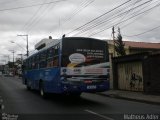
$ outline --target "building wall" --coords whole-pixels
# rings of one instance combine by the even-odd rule
[[[144,87],[144,91],[148,93],[160,93],[160,54],[156,54],[154,55],[149,56],[145,59],[144,64],[144,80],[145,78]]]
[[[125,51],[127,55],[132,54],[134,54],[146,52],[159,52],[160,51],[160,47],[159,49],[149,48],[138,48],[127,46],[125,46]],[[114,55],[114,46],[112,42],[110,42],[109,45],[109,53]],[[115,56],[117,56],[117,54],[115,51]]]
[[[160,49],[151,49],[147,48],[149,49],[145,48],[130,48],[129,51],[130,51],[129,54],[135,54],[145,52],[154,52],[152,53],[156,52],[159,52],[160,50]]]

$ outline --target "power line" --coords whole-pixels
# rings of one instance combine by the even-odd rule
[[[42,9],[43,5],[41,5],[33,15],[24,25],[22,28],[23,29],[27,28],[28,25],[33,22],[37,15],[40,11]],[[45,3],[47,1],[45,0],[43,3]]]
[[[2,2],[0,2],[0,5],[3,4],[9,3],[17,1],[18,1],[20,0],[16,0],[12,1],[14,0],[10,0],[6,1],[6,0]]]
[[[87,1],[84,3],[77,9],[75,11],[72,15],[63,22],[63,26],[66,22],[70,22],[72,19],[74,17],[79,13],[82,11],[92,3],[96,0],[90,0],[88,1]]]
[[[68,0],[56,0],[58,1],[49,2],[37,4],[30,5],[17,7],[12,8],[0,9],[0,11],[7,11],[11,10],[20,9],[32,7],[40,6],[41,5],[52,4],[57,2],[66,1]]]
[[[128,35],[130,36],[126,35],[122,35],[128,37],[132,37],[139,36],[152,31],[156,29],[160,28],[160,26],[156,26],[158,27],[155,27],[151,29],[141,33],[133,35]]]
[[[62,25],[66,24],[66,23],[71,21],[73,17],[74,17],[79,13],[82,11],[92,3],[96,0],[83,0],[75,10],[73,10],[73,13],[67,18],[66,16],[66,19],[62,22],[64,23],[61,23],[62,24],[61,26],[62,28]],[[60,19],[59,21],[59,28],[60,28]]]
[[[80,12],[85,8],[95,1],[96,0],[92,0],[86,1],[86,0],[82,2],[79,7],[75,10],[74,9],[75,13],[74,11],[73,14],[69,17],[65,19],[64,23],[68,22],[76,15]]]
[[[111,17],[108,17],[106,19],[105,18],[99,21],[97,21],[97,23],[94,24],[92,24],[84,29],[83,29],[77,33],[73,35],[77,35],[88,31],[91,31],[91,29],[95,28],[95,27],[100,27],[100,24],[102,26],[102,24],[107,22],[109,23],[114,21],[120,17],[123,17],[124,14],[126,14],[127,12],[131,10],[127,10],[128,11],[122,12],[123,10],[126,10],[122,8],[122,10],[120,10],[120,12],[117,12],[121,14],[116,15],[117,13],[113,13],[113,15],[111,15]],[[122,13],[121,12],[122,12]]]
[[[129,13],[130,13],[135,9],[131,9],[125,14],[127,15],[124,15],[120,21],[122,21],[125,17],[129,15]],[[143,0],[136,0],[135,4],[134,2],[132,8],[134,8],[134,6],[138,3],[142,1]]]
[[[48,4],[47,7],[46,5],[44,9],[43,6],[42,4],[41,6],[32,17],[34,19],[31,19],[30,23],[28,20],[28,24],[26,24],[24,29],[26,32],[30,32],[31,31],[34,26],[35,28],[35,24],[36,25],[42,20],[43,16],[47,15],[47,13],[50,13],[46,11],[52,11],[50,9],[54,8],[51,6],[54,4],[50,5],[52,4]],[[42,13],[39,15],[38,17],[38,13]],[[42,9],[43,7],[43,10],[40,9]]]
[[[117,23],[118,22],[116,22],[111,25],[110,23],[110,26],[104,26],[103,29],[100,30],[94,33],[90,34],[90,36],[92,36],[101,32],[103,32],[103,31],[108,29],[112,27],[113,26],[115,26],[123,23],[133,18],[146,12],[154,8],[155,6],[150,9],[144,11],[140,13],[139,14],[137,10],[135,13],[137,13],[132,16],[128,18],[127,18],[124,20]],[[156,6],[157,6],[157,5],[156,4]]]
[[[124,29],[126,27],[127,27],[138,19],[142,18],[143,16],[147,14],[147,12],[143,13],[143,15],[137,17],[137,18],[126,24],[119,28]],[[145,6],[139,10],[138,9],[139,12],[146,9],[144,8],[148,8],[147,7],[152,5],[153,4],[157,4],[155,3],[159,1],[160,0],[157,1],[152,3],[152,2],[148,5]],[[135,15],[135,13],[132,14]]]
[[[118,25],[131,19],[137,16],[149,11],[159,6],[160,6],[160,3],[142,12],[138,13],[133,16],[129,17],[129,18],[124,20],[120,22],[115,24],[116,25]],[[103,28],[102,30],[99,30],[99,31],[92,34],[89,36],[92,36],[101,32],[103,32],[103,31],[108,29],[112,27],[113,25],[107,28]]]
[[[89,31],[94,28],[97,27],[98,27],[104,23],[109,22],[107,23],[112,22],[114,21],[120,17],[124,17],[122,16],[124,15],[129,12],[129,11],[134,10],[146,4],[151,1],[153,0],[148,0],[150,1],[147,1],[135,7],[125,11],[117,15],[115,14],[109,18],[108,16],[108,18],[103,20],[104,21],[101,21],[96,24],[94,24],[85,29],[84,29],[80,31],[76,34],[74,35],[77,35],[83,33],[87,31]],[[116,26],[114,24],[111,26]],[[119,20],[122,21],[122,20],[123,19]],[[102,27],[104,27],[103,25]]]
[[[131,1],[132,0],[129,0],[125,2],[114,8],[109,11],[108,11],[105,13],[97,17],[83,25],[79,27],[68,33],[67,34],[67,35],[73,33],[73,32],[78,30],[89,24],[98,19],[111,12],[122,6]]]
[[[28,32],[32,30],[32,28],[36,25],[42,20],[43,16],[47,15],[46,12],[50,10],[51,8],[52,10],[52,7],[49,3],[48,5],[43,11],[39,17],[40,18],[35,19],[30,25],[26,31]]]

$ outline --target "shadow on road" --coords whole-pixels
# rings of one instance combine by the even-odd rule
[[[86,97],[87,95],[87,93],[83,93],[79,96],[64,95],[58,94],[51,94],[47,95],[47,97],[46,98],[42,98],[41,96],[40,95],[39,91],[31,90],[33,91],[27,91],[32,93],[36,96],[41,97],[41,100],[42,99],[47,102],[48,101],[53,102],[57,104],[61,104],[60,105],[72,107],[73,106],[83,106],[81,105],[85,106],[89,106],[92,107],[92,106],[96,107],[94,106],[102,107],[103,105],[102,103],[92,100],[90,99],[92,98]],[[86,94],[84,98],[83,94]]]

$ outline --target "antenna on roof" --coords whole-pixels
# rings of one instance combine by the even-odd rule
[[[65,33],[62,37],[63,39],[65,37]]]
[[[49,39],[52,39],[52,36],[49,36]]]

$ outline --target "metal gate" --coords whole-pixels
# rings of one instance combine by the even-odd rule
[[[118,88],[121,90],[139,91],[143,91],[143,80],[142,63],[140,62],[131,62],[129,63],[119,63],[117,69],[118,67]]]

